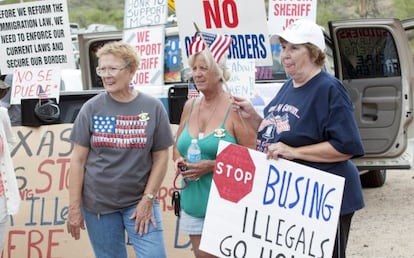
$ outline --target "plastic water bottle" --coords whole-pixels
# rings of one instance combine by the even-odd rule
[[[193,163],[197,162],[201,160],[201,152],[200,148],[198,144],[198,140],[196,139],[192,139],[191,143],[187,151],[187,160],[189,163]]]

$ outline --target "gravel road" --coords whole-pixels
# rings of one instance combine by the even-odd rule
[[[401,258],[414,257],[414,170],[388,170],[386,182],[381,188],[367,188],[363,189],[366,207],[355,214],[351,228],[347,251],[347,257],[356,258]]]

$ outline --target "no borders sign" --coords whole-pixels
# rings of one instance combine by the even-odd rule
[[[344,178],[283,159],[275,160],[267,160],[265,154],[251,149],[221,141],[218,152],[200,247],[203,250],[220,257],[331,257],[333,249],[338,220],[340,212],[344,182]]]
[[[265,4],[263,0],[258,1],[244,0],[207,0],[203,1],[199,0],[176,0],[175,3],[181,47],[183,52],[182,57],[184,67],[188,67],[187,61],[189,46],[196,31],[194,22],[202,32],[217,33],[228,35],[232,37],[232,43],[229,49],[228,56],[229,59],[246,59],[255,60],[257,65],[272,65],[273,61],[270,50],[269,35],[267,27]]]

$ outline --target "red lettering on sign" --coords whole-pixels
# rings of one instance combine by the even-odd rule
[[[61,233],[65,233],[63,229],[51,229],[46,232],[48,233],[37,230],[24,231],[20,230],[10,230],[8,236],[8,241],[6,247],[8,251],[8,258],[13,257],[14,250],[25,248],[27,252],[27,257],[55,257],[52,255],[53,247],[59,246],[60,244],[59,240],[61,237]],[[27,239],[20,239],[23,237],[27,237]],[[55,236],[58,232],[60,236]]]
[[[48,70],[44,71],[46,70],[41,70],[38,72],[38,76],[36,77],[38,77],[37,81],[50,81],[52,80],[53,70],[49,69]]]
[[[213,28],[213,22],[214,24],[214,28],[223,28],[223,23],[229,28],[234,28],[238,26],[239,22],[237,8],[235,0],[223,0],[221,7],[218,0],[213,0],[213,7],[210,1],[203,1],[203,6],[206,28],[209,29]]]
[[[149,40],[149,31],[141,31],[137,32],[137,42],[148,42]]]
[[[135,77],[133,81],[134,86],[135,85],[144,84],[148,84],[149,82],[149,72],[145,71],[146,72],[140,72],[138,71],[135,75]]]
[[[255,172],[255,166],[247,148],[234,144],[230,144],[217,156],[213,180],[218,190],[220,197],[229,201],[236,203],[239,201],[252,191]]]
[[[45,176],[45,182],[47,182],[45,187],[38,186],[35,190],[36,194],[39,194],[51,191],[52,186],[54,181],[58,182],[58,190],[60,191],[68,188],[68,179],[70,159],[68,158],[63,158],[55,160],[47,159],[43,161],[39,164],[38,171],[39,174]]]

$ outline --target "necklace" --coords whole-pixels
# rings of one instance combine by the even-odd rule
[[[205,131],[209,123],[216,112],[217,108],[221,98],[221,92],[220,95],[216,98],[218,99],[215,104],[213,110],[208,118],[205,123],[204,122],[202,129],[200,126],[201,122],[200,121],[200,113],[202,102],[203,104],[204,97],[201,98],[198,110],[197,124],[198,128],[198,139],[203,139],[205,135]]]

